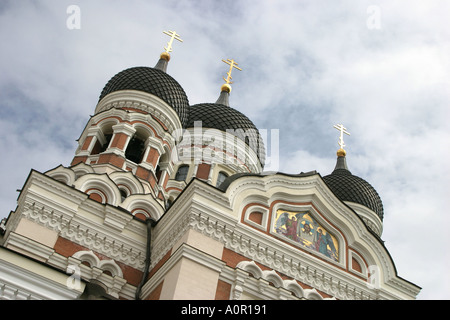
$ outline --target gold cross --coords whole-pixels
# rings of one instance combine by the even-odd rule
[[[335,128],[340,131],[340,138],[338,143],[341,149],[343,149],[345,145],[344,143],[343,136],[344,133],[348,135],[350,135],[350,133],[346,131],[347,129],[341,124],[337,124],[339,125],[334,125],[334,129]]]
[[[234,68],[241,71],[243,70],[237,66],[239,65],[232,59],[227,59],[226,61],[222,59],[222,61],[229,65],[230,65],[229,71],[227,73],[227,78],[222,77],[224,78],[223,79],[226,83],[227,84],[232,84],[233,82],[231,81],[232,77],[231,78],[232,69]]]
[[[171,37],[170,41],[168,42],[167,47],[164,47],[164,48],[166,51],[166,53],[169,53],[173,51],[172,48],[173,41],[174,39],[179,41],[182,42],[184,41],[179,37],[181,36],[174,31],[170,31],[170,30],[168,31],[164,31],[163,33]]]

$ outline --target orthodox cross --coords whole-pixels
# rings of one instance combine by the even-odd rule
[[[350,133],[346,131],[347,129],[341,124],[337,124],[339,125],[334,125],[334,129],[335,128],[340,131],[340,138],[338,143],[341,149],[343,149],[345,145],[344,143],[343,136],[344,133],[348,135],[350,135]]]
[[[222,79],[228,84],[234,83],[230,80],[232,79],[231,75],[233,67],[234,68],[241,71],[243,70],[237,66],[239,65],[232,59],[227,59],[226,61],[222,59],[222,61],[230,66],[229,70],[227,73],[227,78],[222,77],[224,78]]]
[[[167,47],[164,47],[164,48],[166,51],[166,53],[169,53],[173,51],[172,48],[173,41],[174,39],[179,41],[182,42],[184,42],[183,41],[178,34],[174,31],[164,31],[163,33],[171,37],[170,41],[168,42]]]

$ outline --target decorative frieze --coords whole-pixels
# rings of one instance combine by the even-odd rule
[[[17,210],[14,214],[15,219],[25,218],[56,232],[59,236],[67,239],[77,244],[114,259],[139,270],[144,267],[146,239],[146,233],[144,224],[134,220],[132,216],[116,208],[95,203],[88,205],[92,200],[85,198],[81,201],[75,195],[80,192],[70,188],[74,195],[72,199],[77,205],[72,203],[66,207],[59,203],[56,207],[48,194],[48,198],[34,191],[23,194]],[[59,182],[54,181],[55,186],[58,186]]]

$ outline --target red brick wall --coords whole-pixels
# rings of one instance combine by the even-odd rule
[[[208,179],[211,166],[210,164],[202,163],[203,164],[199,164],[197,172],[197,178],[206,180]]]
[[[85,140],[83,146],[82,145],[82,150],[88,150],[90,144],[93,138],[93,136],[88,136]]]
[[[143,300],[159,300],[160,298],[161,293],[164,281],[161,281],[161,283]]]
[[[71,166],[73,166],[77,164],[82,162],[85,163],[87,159],[87,156],[75,156],[71,163]]]
[[[110,153],[108,154],[101,154],[98,161],[99,164],[108,163],[113,165],[119,168],[122,168],[123,164],[124,164],[125,160],[124,158],[119,156],[115,154]]]
[[[352,269],[358,271],[358,272],[362,272],[362,270],[361,266],[356,259],[352,257]]]
[[[111,147],[120,148],[118,149],[124,150],[125,144],[126,143],[129,136],[124,133],[118,133],[114,135],[114,138],[112,142],[111,143]]]
[[[86,251],[91,250],[87,248],[77,244],[67,239],[60,237],[59,236],[54,246],[55,252],[60,254],[66,257],[69,257],[79,251]],[[125,280],[132,285],[137,286],[140,282],[142,278],[143,272],[140,271],[121,262],[115,261],[122,271]],[[107,259],[111,259],[111,258],[93,251],[96,256],[101,260]]]
[[[147,162],[152,164],[155,169],[160,155],[158,151],[156,149],[152,148],[151,148],[148,154],[146,161]]]
[[[252,212],[249,216],[249,220],[250,220],[260,225],[262,224],[262,220],[263,214],[260,212]]]
[[[216,292],[215,300],[229,300],[231,289],[231,284],[225,282],[219,279]]]

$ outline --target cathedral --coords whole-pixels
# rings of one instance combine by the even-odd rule
[[[378,192],[365,180],[353,174],[344,149],[343,135],[348,133],[341,123],[335,126],[340,132],[335,169],[324,176],[315,171],[292,174],[265,171],[266,149],[261,133],[251,120],[230,103],[232,71],[241,70],[234,59],[223,60],[229,69],[215,101],[190,105],[186,92],[167,71],[174,41],[183,41],[175,31],[168,31],[170,40],[154,66],[131,67],[115,74],[104,86],[94,111],[80,135],[72,162],[43,172],[31,170],[18,196],[16,208],[0,223],[0,300],[355,300],[411,300],[416,298],[422,288],[398,275],[394,262],[382,239],[384,210]]]

